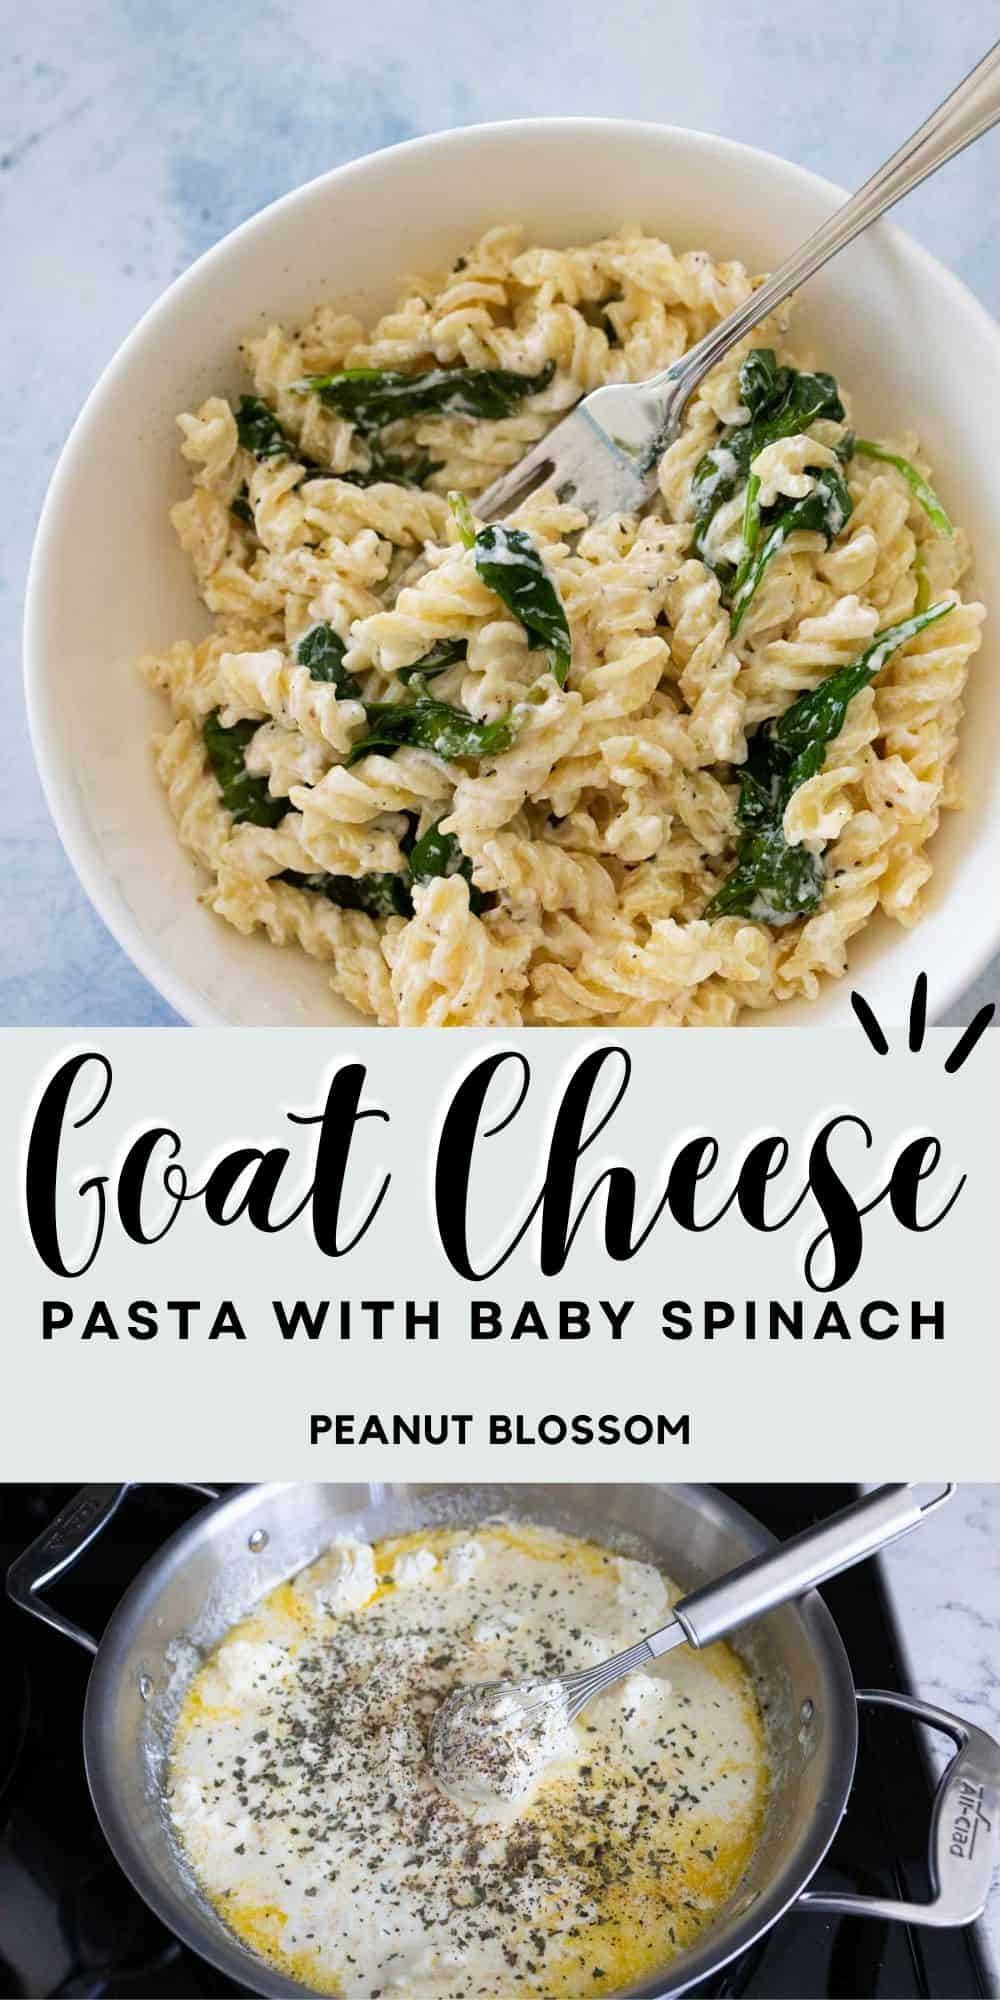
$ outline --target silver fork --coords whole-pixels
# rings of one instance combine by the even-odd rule
[[[493,483],[474,503],[478,518],[491,521],[509,513],[543,485],[553,483],[558,498],[578,507],[592,520],[641,508],[654,491],[658,461],[679,433],[685,408],[696,387],[734,345],[830,259],[908,192],[1000,120],[1000,41],[914,135],[746,301],[667,370],[639,384],[612,384],[591,392],[510,470]]]

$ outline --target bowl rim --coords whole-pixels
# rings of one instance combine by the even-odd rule
[[[200,282],[204,273],[284,211],[327,186],[357,179],[386,158],[474,144],[478,139],[555,132],[585,136],[644,134],[676,139],[747,163],[764,160],[835,206],[848,198],[848,190],[784,156],[730,137],[657,121],[584,114],[517,118],[446,127],[357,156],[294,187],[253,213],[202,253],[158,294],[108,359],[80,409],[59,454],[38,517],[27,574],[23,626],[23,683],[30,742],[45,802],[65,852],[84,891],[110,935],[157,994],[171,1006],[187,1026],[237,1027],[180,973],[163,961],[110,879],[94,835],[56,771],[60,756],[55,719],[43,695],[44,649],[39,638],[43,596],[50,566],[49,546],[57,531],[61,496],[77,454],[111,394],[118,367],[142,341],[150,327]],[[1000,352],[1000,326],[967,284],[903,229],[883,218],[863,233],[899,250],[921,274],[949,294],[961,312],[972,317]],[[1000,947],[1000,921],[995,934],[971,940],[966,954],[949,954],[938,979],[931,1017],[937,1021],[980,976]],[[754,1025],[782,1027],[781,1015]]]

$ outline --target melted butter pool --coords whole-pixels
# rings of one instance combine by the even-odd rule
[[[768,1771],[761,1719],[749,1674],[729,1646],[679,1650],[592,1704],[572,1729],[571,1750],[501,1819],[455,1806],[434,1785],[425,1756],[427,1727],[439,1701],[459,1682],[549,1676],[602,1659],[664,1621],[678,1591],[659,1571],[582,1540],[517,1523],[491,1523],[471,1531],[439,1530],[367,1545],[344,1541],[266,1599],[209,1654],[189,1688],[174,1732],[168,1802],[178,1837],[203,1888],[227,1926],[253,1950],[316,1991],[356,2000],[513,2000],[513,1995],[609,1995],[662,1965],[696,1938],[734,1891],[751,1858],[767,1804]]]

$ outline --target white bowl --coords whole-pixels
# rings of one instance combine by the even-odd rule
[[[149,312],[103,374],[65,446],[42,513],[29,580],[26,638],[27,696],[35,751],[54,820],[84,886],[117,940],[166,999],[191,1022],[209,1025],[320,1025],[359,1021],[331,992],[325,968],[298,953],[243,938],[198,905],[199,870],[181,851],[154,771],[148,739],[166,712],[135,670],[137,655],[208,627],[166,512],[186,488],[174,417],[213,392],[238,392],[237,341],[276,318],[294,323],[317,301],[330,301],[368,320],[392,303],[401,276],[450,261],[489,224],[520,218],[536,240],[581,243],[636,220],[680,249],[700,247],[758,270],[774,268],[843,198],[833,186],[770,154],[686,130],[598,119],[549,119],[463,128],[404,144],[341,168],[290,194],[239,228],[188,271]],[[849,388],[863,433],[918,429],[946,504],[974,541],[979,594],[989,598],[1000,538],[1000,337],[991,319],[959,281],[893,227],[882,223],[811,282],[798,309],[799,336]],[[973,980],[1000,941],[1000,769],[993,745],[1000,735],[1000,619],[993,617],[974,665],[960,752],[966,810],[948,816],[933,846],[934,871],[925,918],[909,933],[879,918],[853,943],[850,979],[829,985],[816,1003],[774,1010],[768,1021],[843,1024],[855,982],[887,1024],[902,1021],[916,972],[927,969],[938,1014]]]

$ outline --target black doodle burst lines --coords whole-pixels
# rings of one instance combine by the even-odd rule
[[[992,1021],[996,1010],[996,1003],[990,1002],[982,1007],[963,1031],[944,1063],[945,1072],[952,1075],[963,1067]],[[910,1004],[908,1028],[908,1048],[914,1054],[922,1048],[926,1031],[928,982],[926,973],[920,973],[915,982]],[[886,1034],[872,1008],[859,992],[851,992],[851,1005],[857,1019],[870,1044],[878,1055],[885,1056],[891,1052]]]

